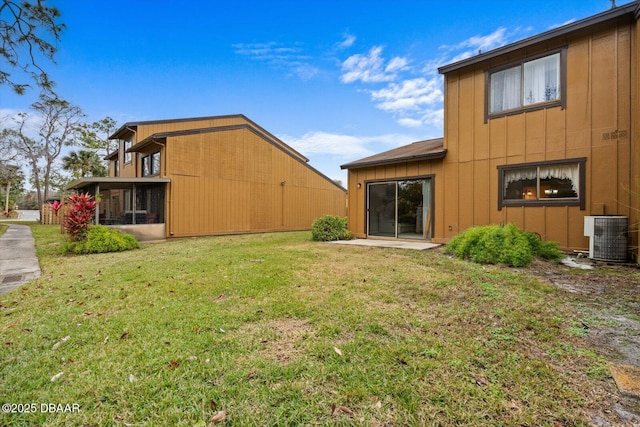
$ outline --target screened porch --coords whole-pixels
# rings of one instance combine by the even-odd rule
[[[88,193],[94,196],[98,202],[95,214],[95,223],[117,228],[134,235],[139,240],[156,240],[165,238],[166,206],[166,186],[171,180],[167,178],[108,178],[82,178],[71,183],[66,189],[82,193]]]

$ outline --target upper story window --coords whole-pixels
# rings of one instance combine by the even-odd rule
[[[517,62],[486,71],[487,88],[486,92],[486,119],[524,111],[560,105],[564,107],[565,98],[564,93],[565,88],[566,50],[562,49],[551,54],[527,58]]]
[[[115,159],[113,163],[114,169],[114,177],[118,177],[120,175],[119,172],[119,160],[117,159]]]
[[[146,176],[159,175],[160,173],[160,152],[158,151],[153,153],[142,158],[142,176]]]
[[[584,210],[585,204],[585,167],[586,157],[566,160],[498,166],[499,196],[499,209],[508,206],[517,206],[578,205]]]
[[[124,157],[124,164],[128,164],[131,163],[132,155],[132,153],[126,151],[133,146],[133,141],[132,137],[128,137],[124,142],[124,147],[123,151]]]

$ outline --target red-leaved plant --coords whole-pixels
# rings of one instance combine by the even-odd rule
[[[70,208],[63,222],[64,231],[69,234],[69,236],[72,241],[81,241],[85,240],[94,215],[96,203],[91,195],[87,193],[83,193],[81,194],[75,194],[67,198]]]
[[[59,209],[63,206],[58,200],[54,200],[53,203],[48,204],[57,216]]]

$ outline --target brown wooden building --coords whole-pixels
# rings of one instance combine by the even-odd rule
[[[346,190],[308,164],[308,159],[243,115],[211,117],[133,122],[125,124],[110,137],[119,141],[119,149],[108,157],[110,174],[109,178],[85,178],[71,183],[70,189],[101,195],[96,222],[125,229],[143,240],[175,237],[299,230],[310,229],[314,219],[327,214],[346,216]]]
[[[358,237],[422,238],[442,243],[471,226],[512,222],[524,229],[539,233],[544,239],[556,241],[565,249],[588,249],[590,240],[585,236],[585,217],[597,215],[617,215],[628,217],[629,234],[628,246],[633,257],[638,260],[638,231],[640,219],[640,1],[630,3],[488,52],[438,68],[444,76],[444,139],[421,142],[344,165],[348,172],[350,230]]]

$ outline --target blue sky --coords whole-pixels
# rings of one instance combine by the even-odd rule
[[[346,181],[346,174],[339,165],[418,140],[442,136],[442,80],[437,67],[609,9],[611,0],[427,1],[335,0],[310,1],[124,0],[47,0],[48,5],[57,6],[67,27],[61,37],[55,63],[45,67],[57,84],[56,91],[63,98],[84,109],[88,123],[109,116],[119,122],[233,114],[242,113],[311,159],[310,164],[331,178]],[[0,117],[27,110],[37,94],[33,91],[18,97],[3,86],[0,90]]]

